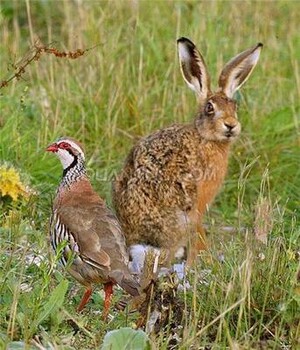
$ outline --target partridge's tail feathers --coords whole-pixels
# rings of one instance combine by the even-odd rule
[[[114,270],[109,273],[109,277],[125,290],[127,292],[132,296],[139,296],[141,292],[141,287],[139,283],[128,273],[126,274],[123,272],[119,270]]]

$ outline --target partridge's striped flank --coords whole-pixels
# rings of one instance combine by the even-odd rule
[[[65,268],[69,262],[70,258],[74,264],[78,264],[82,262],[82,260],[79,254],[79,250],[78,245],[75,240],[73,234],[67,230],[66,226],[60,222],[59,218],[56,212],[54,212],[51,218],[50,227],[51,244],[54,251],[56,251],[59,247],[63,246],[60,258],[60,262]]]

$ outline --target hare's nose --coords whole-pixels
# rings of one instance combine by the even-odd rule
[[[224,123],[224,125],[227,129],[227,131],[232,131],[232,128],[233,130],[236,126],[236,124],[232,125],[233,124]]]

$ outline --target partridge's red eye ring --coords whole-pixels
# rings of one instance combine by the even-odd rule
[[[58,144],[59,148],[64,149],[69,149],[70,147],[70,145],[66,142],[61,142],[60,144],[59,142],[59,146]]]

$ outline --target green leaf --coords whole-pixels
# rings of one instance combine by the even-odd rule
[[[58,310],[62,305],[64,301],[64,298],[68,288],[68,281],[66,280],[62,280],[59,284],[53,291],[50,296],[49,300],[45,303],[42,309],[32,326],[32,329],[34,329],[46,319],[51,314]]]
[[[117,330],[111,331],[106,334],[102,345],[101,350],[120,350],[118,349],[127,350],[150,350],[151,348],[149,339],[145,332],[141,330],[135,330],[125,327],[127,328],[121,328]]]

